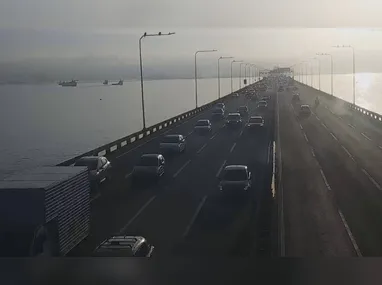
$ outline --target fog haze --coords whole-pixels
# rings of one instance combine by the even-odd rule
[[[134,79],[139,77],[138,39],[145,32],[177,32],[174,36],[143,39],[144,71],[146,78],[193,78],[193,55],[197,49],[219,49],[216,53],[197,55],[201,76],[210,77],[216,76],[216,64],[218,56],[233,56],[237,60],[253,63],[265,68],[270,68],[276,65],[287,66],[314,57],[317,52],[330,52],[335,58],[335,73],[348,73],[352,71],[351,52],[345,49],[333,49],[331,45],[348,44],[355,46],[357,61],[357,72],[382,72],[379,62],[382,60],[382,44],[381,29],[366,27],[381,27],[382,21],[377,12],[382,4],[375,0],[357,1],[353,0],[317,1],[288,0],[254,1],[247,0],[231,1],[175,1],[171,0],[161,1],[151,0],[129,1],[69,0],[65,1],[47,0],[2,0],[0,12],[0,82],[18,78],[27,80],[46,81],[76,78],[85,80],[118,79]],[[229,76],[229,61],[222,62],[222,76]],[[322,58],[322,72],[329,72],[328,58]],[[239,75],[235,66],[234,75]]]

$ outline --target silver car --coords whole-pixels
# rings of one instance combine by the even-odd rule
[[[235,195],[238,194],[238,195],[247,193],[251,187],[251,172],[249,172],[247,166],[243,165],[229,165],[224,168],[222,173],[221,178],[219,185],[219,189],[222,193],[227,194],[231,194]]]
[[[223,109],[224,112],[225,110],[225,104],[223,103],[217,103],[215,107],[215,108],[219,109]]]
[[[157,179],[163,176],[165,172],[165,161],[164,157],[160,154],[146,154],[142,155],[139,162],[134,168],[132,173],[132,177],[134,182],[139,179],[141,178],[145,179],[146,178],[153,178]]]
[[[167,135],[163,138],[161,143],[160,144],[160,148],[161,152],[171,153],[172,152],[180,153],[185,151],[186,149],[186,141],[183,135],[173,134],[175,135]]]
[[[208,133],[212,131],[212,126],[210,120],[202,119],[204,120],[198,120],[194,128],[195,131],[197,132],[204,133]]]
[[[140,236],[114,236],[107,239],[100,244],[94,251],[93,256],[98,257],[151,257],[153,253],[154,246],[150,245],[144,237]]]
[[[111,164],[106,157],[100,156],[101,157],[95,156],[87,156],[81,158],[75,162],[74,166],[85,166],[87,167],[89,171],[89,175],[91,182],[100,183],[106,180],[110,180],[110,174]]]

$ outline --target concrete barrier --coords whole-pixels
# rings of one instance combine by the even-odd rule
[[[232,93],[204,105],[195,109],[186,112],[149,127],[144,130],[139,131],[97,148],[92,150],[60,163],[56,166],[69,166],[73,164],[80,158],[86,156],[107,156],[113,154],[121,149],[126,148],[137,145],[145,138],[157,134],[160,130],[161,132],[165,129],[174,127],[182,121],[187,120],[203,111],[212,107],[217,103],[226,101],[230,97],[235,93]],[[247,86],[235,92],[239,92],[249,87]],[[250,84],[253,85],[259,84],[262,80],[252,84]]]

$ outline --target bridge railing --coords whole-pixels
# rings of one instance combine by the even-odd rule
[[[56,166],[69,166],[73,164],[80,158],[86,156],[107,156],[113,154],[122,149],[130,147],[134,145],[141,143],[142,139],[156,134],[168,128],[173,127],[183,121],[188,119],[220,102],[222,102],[226,100],[236,92],[234,92],[204,105],[195,109],[188,111],[147,128],[121,138],[112,142],[96,148],[60,163]],[[249,85],[237,91],[237,92],[242,90],[248,87]],[[252,84],[259,83],[257,82]]]
[[[328,100],[334,101],[341,104],[345,107],[363,117],[367,119],[372,123],[377,125],[382,126],[382,115],[372,111],[366,109],[357,105],[355,105],[349,102],[337,97],[322,91],[320,91],[312,87],[297,81],[295,81],[299,84],[309,88],[313,89],[317,92],[320,92],[320,94],[325,96]]]

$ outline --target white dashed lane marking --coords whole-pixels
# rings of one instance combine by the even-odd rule
[[[368,140],[371,141],[371,138],[370,138],[365,134],[362,132],[361,135]]]
[[[335,139],[337,141],[338,141],[337,137],[332,133],[330,133],[334,140]]]
[[[324,173],[322,169],[320,169],[320,172],[326,186],[328,190],[332,190],[328,182]]]

